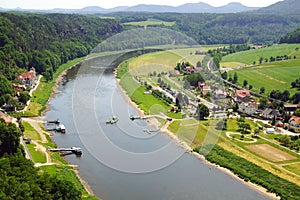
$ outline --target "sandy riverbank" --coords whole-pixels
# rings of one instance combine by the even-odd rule
[[[244,184],[253,189],[266,196],[271,199],[272,199],[276,200],[281,199],[275,195],[277,194],[270,193],[264,188],[258,185],[254,184],[250,182],[246,182],[242,179],[237,176],[231,171],[228,169],[212,163],[206,160],[204,156],[199,154],[195,152],[193,152],[193,150],[188,144],[177,137],[174,133],[167,129],[168,125],[162,129],[161,130],[162,133],[166,134],[169,138],[173,140],[176,145],[182,148],[188,153],[215,169],[219,170],[227,174],[241,182],[241,184]],[[120,92],[120,93],[127,103],[135,109],[136,109],[139,115],[139,116],[144,117],[146,116],[143,110],[141,110],[135,102],[131,101],[131,100],[126,91],[122,88],[120,84],[119,85],[120,80],[116,78],[116,71],[114,72],[115,76],[115,79],[117,83],[117,87]],[[146,121],[152,126],[156,128],[157,128],[158,119],[153,118]]]

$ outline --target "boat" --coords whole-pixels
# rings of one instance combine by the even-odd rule
[[[113,124],[117,123],[119,119],[117,117],[113,116],[111,120],[107,120],[106,123],[107,124]]]

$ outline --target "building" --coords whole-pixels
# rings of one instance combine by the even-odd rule
[[[266,109],[261,113],[261,117],[265,119],[273,119],[275,116],[275,120],[279,115],[279,111],[274,109],[266,108],[268,109]]]
[[[266,131],[267,134],[275,134],[275,129],[273,128],[267,128]]]
[[[28,87],[33,87],[35,85],[36,77],[36,73],[35,68],[31,68],[29,72],[22,73],[21,75],[17,77],[17,80],[21,82]]]
[[[16,91],[23,92],[27,90],[25,89],[27,89],[25,85],[17,84],[12,84],[12,88]]]
[[[214,90],[213,97],[216,99],[225,99],[227,95],[226,92],[223,91],[219,89],[215,91]]]
[[[236,90],[236,100],[239,102],[249,102],[251,99],[250,91],[248,90]]]
[[[300,104],[296,105],[298,104],[288,104],[284,105],[284,110],[287,112],[292,113],[296,111],[298,107],[299,108],[300,108]]]
[[[300,133],[300,117],[296,116],[292,116],[289,120],[289,129],[297,133]]]
[[[204,95],[208,95],[207,94],[212,92],[211,87],[209,86],[203,86],[202,90],[202,94]]]
[[[12,117],[5,115],[1,110],[0,112],[0,119],[3,119],[4,120],[6,124],[8,124],[12,123]]]
[[[244,113],[248,115],[252,115],[257,112],[258,108],[258,104],[255,102],[251,102],[247,103],[241,102],[243,103],[239,104],[239,112]]]

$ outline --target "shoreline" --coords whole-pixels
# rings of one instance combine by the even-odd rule
[[[63,81],[63,77],[67,74],[68,70],[69,70],[75,67],[79,64],[81,64],[88,59],[85,59],[69,67],[60,73],[58,77],[56,78],[54,86],[52,87],[53,91],[50,96],[45,106],[46,106],[46,109],[42,112],[40,117],[44,120],[46,113],[50,111],[50,101],[58,94],[62,92],[63,91],[59,90],[59,84]],[[88,194],[96,197],[93,191],[87,181],[83,179],[81,175],[77,166],[75,167],[67,160],[64,158],[63,158],[68,164],[68,165],[72,166],[74,172],[77,177],[84,188]],[[56,144],[52,136],[51,138],[52,142],[55,144]],[[93,59],[94,58],[89,58],[89,59]]]
[[[277,197],[276,194],[268,192],[264,187],[255,184],[251,182],[247,182],[235,175],[233,172],[226,168],[220,166],[216,164],[210,162],[202,155],[193,151],[193,149],[186,143],[180,139],[172,132],[165,127],[165,128],[159,131],[166,135],[178,146],[178,147],[183,148],[186,152],[187,153],[193,156],[203,162],[203,163],[208,165],[216,169],[221,171],[234,178],[243,184],[254,190],[267,197],[271,199],[276,200],[280,199],[280,197]],[[139,108],[137,104],[131,100],[127,93],[122,87],[119,83],[120,83],[120,79],[116,78],[116,68],[114,71],[114,78],[117,84],[117,87],[121,95],[127,103],[135,109],[141,117],[144,117],[145,115],[144,111],[140,108]],[[151,126],[155,126],[155,123],[151,120],[147,120],[147,123]]]

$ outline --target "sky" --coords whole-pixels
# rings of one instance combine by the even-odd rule
[[[0,0],[0,8],[12,8],[35,9],[46,9],[61,8],[78,9],[83,8],[89,6],[97,6],[105,8],[111,8],[119,6],[131,6],[139,4],[150,4],[165,5],[178,6],[187,3],[193,3],[204,2],[209,4],[213,6],[222,6],[227,4],[231,2],[239,2],[246,6],[253,7],[265,7],[275,3],[282,0],[163,0],[165,1],[157,0]]]

